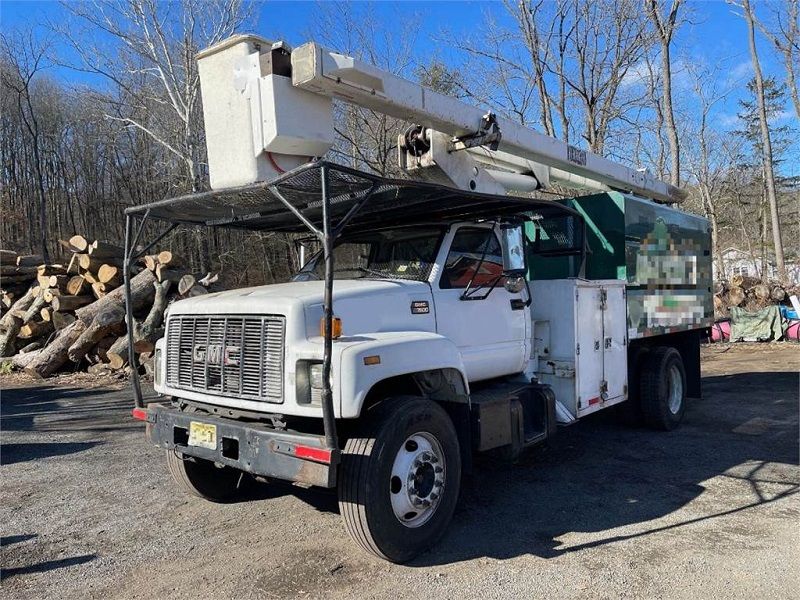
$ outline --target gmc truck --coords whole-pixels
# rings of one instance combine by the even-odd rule
[[[169,472],[180,487],[211,502],[228,502],[241,495],[249,480],[282,480],[337,490],[340,510],[349,534],[365,551],[394,562],[406,562],[433,545],[445,532],[457,503],[462,475],[471,471],[474,453],[487,452],[510,461],[588,414],[614,406],[629,420],[667,431],[679,426],[689,398],[700,396],[699,342],[712,317],[708,221],[668,206],[681,192],[578,149],[531,138],[489,112],[463,132],[470,108],[425,90],[424,107],[411,94],[417,86],[312,44],[295,50],[251,36],[238,36],[199,54],[212,190],[127,209],[125,287],[130,291],[131,263],[153,246],[140,244],[145,222],[156,220],[175,226],[225,227],[311,236],[317,248],[289,282],[204,295],[175,302],[168,309],[165,334],[155,349],[155,397],[144,397],[134,368],[135,417],[146,422],[148,440],[164,449]],[[387,179],[320,158],[331,145],[331,98],[341,98],[422,123],[400,136],[401,162],[416,179]],[[596,193],[542,200],[528,192],[568,181]]]

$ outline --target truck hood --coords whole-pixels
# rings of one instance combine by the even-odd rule
[[[334,304],[334,314],[342,319],[344,334],[349,335],[371,332],[421,330],[426,331],[435,331],[435,321],[431,291],[428,283],[416,281],[363,279],[359,280],[335,280],[333,286]],[[324,281],[306,281],[270,285],[233,290],[189,298],[173,303],[168,311],[170,315],[188,314],[199,315],[270,314],[295,315],[304,314],[306,337],[319,336],[319,322],[322,317]],[[421,314],[411,314],[411,303],[427,301],[430,312]]]

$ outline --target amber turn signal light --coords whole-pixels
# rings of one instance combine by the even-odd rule
[[[342,320],[338,317],[332,317],[331,330],[331,338],[334,339],[341,337],[342,333]],[[323,317],[320,321],[320,334],[323,338],[325,334],[325,318]]]

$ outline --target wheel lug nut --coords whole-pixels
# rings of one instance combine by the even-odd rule
[[[439,459],[434,455],[432,455],[428,461],[434,464],[439,462]]]
[[[423,500],[421,500],[420,504],[424,507],[430,507],[431,503],[429,500],[425,499]]]
[[[439,495],[436,493],[431,493],[429,497],[431,499],[429,500],[434,500],[438,499]]]
[[[438,474],[443,472],[443,468],[441,466],[437,466],[435,467],[434,468],[434,472]]]

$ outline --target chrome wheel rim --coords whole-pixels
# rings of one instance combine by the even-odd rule
[[[446,462],[443,450],[435,436],[426,432],[419,432],[409,436],[399,448],[393,463],[389,485],[389,491],[393,513],[402,524],[410,528],[419,527],[428,521],[433,515],[441,502],[445,484]]]
[[[671,413],[674,415],[680,411],[683,400],[683,380],[680,371],[677,366],[673,365],[670,368],[668,376],[669,378],[669,396],[668,407]]]

